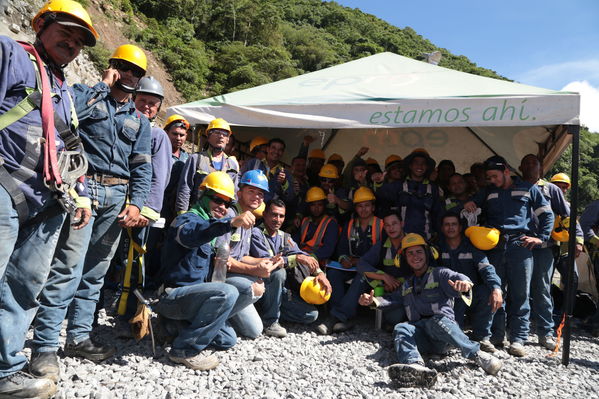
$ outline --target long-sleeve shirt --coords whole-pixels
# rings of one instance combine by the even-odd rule
[[[217,166],[213,159],[212,152],[209,150],[190,155],[183,167],[180,173],[177,190],[177,195],[175,205],[176,212],[187,211],[197,201],[199,188],[205,177],[209,174],[215,171],[222,171],[227,173],[234,183],[235,190],[237,190],[239,177],[239,166],[235,157],[230,157],[223,153],[221,163]]]
[[[597,246],[599,246],[599,238],[596,230],[599,226],[599,199],[590,203],[585,209],[582,214],[580,218],[580,223],[584,236],[585,241],[594,243]]]
[[[491,290],[501,288],[501,282],[496,272],[494,267],[483,252],[475,248],[466,237],[462,237],[460,244],[457,248],[451,249],[444,239],[440,240],[439,247],[441,253],[439,261],[441,266],[448,268],[454,271],[465,275],[474,283],[475,287],[480,284],[483,284]]]
[[[554,216],[550,204],[541,193],[538,187],[519,178],[514,176],[512,186],[506,189],[496,187],[492,185],[474,195],[474,202],[483,209],[489,226],[497,228],[503,233],[513,235],[519,235],[524,234],[538,237],[542,241],[548,241],[554,222]],[[538,228],[534,228],[533,215],[537,215],[539,222]]]
[[[89,162],[88,174],[108,175],[129,180],[129,186],[130,204],[142,209],[150,190],[152,174],[151,155],[151,132],[149,120],[136,110],[134,102],[130,100],[123,104],[118,103],[110,94],[110,88],[102,81],[91,87],[80,84],[74,85],[75,105],[80,124],[80,134]]]
[[[403,308],[409,321],[414,322],[426,317],[437,315],[442,315],[447,317],[452,320],[456,320],[453,308],[454,299],[460,297],[461,293],[453,289],[447,280],[453,280],[470,281],[468,277],[447,268],[441,267],[430,268],[420,277],[413,275],[404,281],[401,287],[392,293],[383,296],[375,300],[377,307],[384,308],[398,307]]]
[[[411,275],[411,270],[408,265],[401,265],[399,261],[399,256],[398,252],[400,248],[393,247],[391,240],[388,238],[384,241],[379,241],[360,257],[357,264],[357,271],[363,274],[368,272],[372,273],[383,272],[397,278],[404,278]]]
[[[289,234],[279,230],[274,235],[270,235],[265,228],[255,227],[252,230],[252,234],[250,248],[250,256],[257,258],[270,258],[278,254],[281,254],[284,261],[285,267],[294,267],[298,264],[296,259],[299,254],[307,255],[303,250],[302,252],[296,243]]]
[[[9,125],[0,131],[0,162],[24,194],[31,214],[40,209],[42,205],[52,197],[52,192],[44,185],[43,172],[43,157],[39,143],[43,136],[41,115],[41,111],[37,108],[17,121]],[[36,88],[37,82],[37,74],[29,55],[16,41],[4,36],[0,36],[0,114],[4,114],[11,109],[27,96],[26,88]],[[72,108],[71,97],[72,91],[67,85],[66,80],[60,80],[45,68],[43,72],[48,75],[51,86],[51,90],[55,95],[52,102],[55,112],[67,125],[71,125]],[[58,153],[64,149],[64,143],[55,129],[56,148]],[[82,190],[78,194],[85,194]]]
[[[437,185],[427,180],[420,182],[408,178],[404,181],[400,181],[384,184],[377,192],[377,209],[382,212],[387,209],[395,209],[400,211],[404,224],[404,231],[407,233],[416,233],[430,239],[435,232],[439,230],[443,209],[443,204],[440,195],[439,189]]]
[[[321,245],[317,248],[313,248],[312,254],[319,260],[323,260],[330,259],[333,255],[336,247],[338,235],[339,234],[337,220],[332,219],[328,224],[324,233]],[[301,239],[301,231],[298,231],[293,237],[295,241],[299,243],[301,249],[305,243],[312,239],[319,225],[310,218],[309,225],[304,240]]]
[[[185,286],[205,282],[209,277],[212,270],[213,248],[211,244],[215,239],[231,231],[231,218],[205,220],[193,212],[187,212],[177,217],[169,228],[162,252],[161,281],[168,287]]]
[[[241,177],[246,172],[250,170],[261,170],[267,178],[269,183],[269,192],[265,193],[264,201],[267,202],[274,197],[279,198],[285,202],[290,204],[294,201],[296,194],[293,188],[293,176],[290,170],[285,168],[283,164],[278,164],[272,168],[268,166],[265,160],[254,158],[245,162],[241,172]],[[282,169],[286,175],[285,180],[282,184],[278,182],[277,175]]]
[[[536,184],[539,188],[542,194],[550,204],[550,205],[555,217],[559,216],[562,218],[570,217],[570,205],[566,200],[561,189],[554,184],[541,179]],[[583,240],[583,233],[579,223],[576,223],[576,231],[577,241],[582,244]],[[539,220],[535,213],[533,215],[533,220],[537,229],[539,225]],[[542,244],[545,246],[550,246],[556,243],[552,240],[547,241],[549,242]]]
[[[162,128],[152,127],[151,132],[152,136],[151,143],[151,152],[152,176],[150,190],[148,197],[144,206],[159,214],[162,208],[165,191],[170,177],[172,163],[171,162],[171,145],[167,135]]]

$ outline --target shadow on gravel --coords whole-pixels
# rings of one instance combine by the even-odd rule
[[[598,370],[599,372],[599,362],[583,359],[579,359],[571,358],[570,361],[573,365],[574,364],[592,369]]]

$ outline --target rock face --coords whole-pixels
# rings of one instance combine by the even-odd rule
[[[44,1],[36,0],[0,0],[0,34],[8,36],[16,40],[28,41],[32,42],[35,38],[34,32],[31,26],[31,20],[37,11],[44,3]],[[78,57],[65,68],[65,72],[67,80],[70,84],[81,83],[92,85],[99,80],[100,75],[86,53],[83,50]]]

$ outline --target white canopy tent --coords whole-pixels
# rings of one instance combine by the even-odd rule
[[[459,171],[466,171],[470,164],[497,153],[504,156],[512,166],[517,166],[521,158],[528,153],[538,154],[543,160],[546,172],[570,141],[566,126],[579,124],[579,97],[577,93],[554,91],[456,71],[386,52],[277,82],[169,108],[168,114],[179,113],[193,124],[207,125],[214,118],[221,117],[233,125],[236,138],[244,142],[256,135],[282,138],[288,143],[287,161],[296,154],[296,149],[305,134],[316,135],[320,140],[315,147],[322,147],[329,153],[338,152],[347,160],[362,146],[370,147],[369,155],[381,162],[392,153],[404,156],[417,147],[426,148],[435,160],[452,159]]]
[[[578,193],[579,126],[580,96],[576,93],[555,91],[459,72],[389,53],[375,55],[314,72],[253,88],[172,107],[167,112],[181,114],[193,124],[207,125],[213,118],[223,118],[232,124],[237,139],[246,141],[257,135],[283,138],[287,144],[287,162],[294,155],[304,135],[308,133],[320,137],[319,145],[329,153],[338,152],[347,160],[362,146],[370,147],[369,155],[381,162],[390,154],[405,156],[416,147],[425,147],[435,160],[452,159],[458,171],[465,172],[470,164],[496,154],[504,156],[514,168],[525,154],[532,153],[543,159],[543,168],[546,173],[572,139],[572,167],[571,218],[577,219]],[[568,366],[570,355],[570,334],[574,288],[573,284],[576,223],[571,222],[565,312],[566,319],[562,363]]]

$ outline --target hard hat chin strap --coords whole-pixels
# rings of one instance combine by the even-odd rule
[[[136,90],[135,89],[134,87],[123,84],[119,78],[116,83],[116,87],[124,92],[128,93],[132,93]]]
[[[64,77],[64,73],[63,69],[68,65],[66,64],[60,65],[53,61],[47,52],[40,38],[41,35],[46,26],[45,22],[44,25],[41,29],[36,36],[36,39],[34,43],[34,46],[44,63],[50,68],[52,72],[61,76]]]

